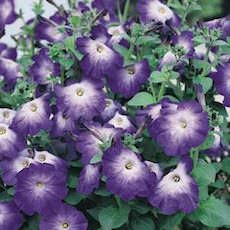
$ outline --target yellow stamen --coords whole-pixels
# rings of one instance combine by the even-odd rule
[[[172,179],[173,179],[174,182],[178,183],[180,181],[180,177],[178,175],[174,175]]]
[[[78,88],[76,91],[77,96],[83,96],[84,94],[84,90],[82,88]]]
[[[133,164],[133,163],[129,161],[129,162],[126,163],[125,168],[128,170],[132,169],[134,165]]]
[[[0,127],[0,135],[2,135],[6,134],[7,131],[5,127]]]
[[[36,104],[34,103],[33,102],[30,106],[30,110],[33,112],[36,112],[38,108]]]

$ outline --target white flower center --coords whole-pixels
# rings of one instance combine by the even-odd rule
[[[172,178],[175,183],[178,183],[180,180],[180,176],[176,174],[175,176],[174,174]]]
[[[5,135],[7,131],[5,127],[0,127],[0,135]]]
[[[131,170],[134,166],[134,164],[130,161],[129,161],[125,164],[125,168],[128,170]]]
[[[4,119],[5,118],[9,118],[10,114],[10,112],[8,111],[4,111],[3,114]]]
[[[84,94],[84,90],[82,88],[78,88],[76,91],[76,95],[79,96],[83,96]]]
[[[68,229],[69,228],[69,224],[65,222],[65,223],[62,224],[62,228],[64,229]]]
[[[102,53],[104,49],[103,46],[99,45],[97,47],[97,51],[98,53]]]
[[[30,106],[30,110],[33,112],[36,112],[38,108],[36,104],[34,103],[33,102]]]
[[[159,13],[161,14],[165,14],[167,10],[166,9],[165,7],[161,6],[158,8]]]
[[[38,157],[38,159],[42,162],[44,162],[46,160],[46,156],[44,154],[40,154]]]
[[[129,75],[134,75],[135,74],[135,70],[134,67],[129,67],[128,66],[127,71]]]

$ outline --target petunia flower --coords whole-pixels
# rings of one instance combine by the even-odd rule
[[[47,164],[33,164],[28,168],[26,168],[20,172],[17,176],[17,181],[15,191],[15,201],[17,205],[22,211],[28,215],[32,215],[36,212],[40,214],[45,212],[46,208],[50,209],[63,199],[64,199],[67,194],[66,181],[66,176],[63,175],[63,173],[56,170],[54,166]]]
[[[100,112],[104,110],[105,106],[105,96],[102,90],[103,85],[98,80],[97,82],[90,80],[84,79],[80,82],[69,85],[65,87],[57,86],[55,87],[55,91],[57,99],[57,104],[60,109],[66,116],[70,116],[73,120],[77,120],[80,118],[87,120],[91,119],[95,116],[100,114]]]
[[[183,158],[178,165],[176,169],[172,170],[161,179],[149,197],[149,202],[155,207],[159,208],[162,213],[167,215],[171,215],[175,213],[180,211],[186,213],[190,213],[196,209],[198,204],[199,199],[198,194],[198,187],[196,183],[193,178],[189,174],[192,169],[192,160],[187,158]]]
[[[133,152],[118,142],[118,143],[105,151],[102,162],[104,175],[107,177],[106,184],[107,189],[114,194],[120,196],[124,200],[129,200],[133,199],[138,196],[145,197],[149,195],[150,189],[152,187],[152,183],[151,174],[148,168],[139,158],[136,153]]]
[[[85,166],[84,167],[81,171],[77,186],[77,192],[87,195],[88,195],[93,192],[93,191],[99,187],[101,175],[101,166],[98,164],[89,164]]]
[[[114,93],[118,93],[122,95],[123,97],[128,98],[129,98],[135,95],[140,89],[143,84],[146,83],[151,73],[151,71],[147,60],[145,59],[133,65],[129,65],[122,68],[117,68],[112,71],[108,74],[108,84],[111,89]]]
[[[71,206],[67,205],[63,203],[60,203],[56,205],[55,209],[50,209],[43,215],[42,216],[39,229],[42,230],[48,230],[46,229],[53,230],[79,230],[87,230],[88,228],[88,223],[85,217],[82,212],[79,211],[75,208]]]
[[[17,207],[14,202],[10,201],[12,202],[1,202],[0,205],[0,229],[9,230],[19,230],[22,225],[24,220],[23,215],[22,215]]]
[[[33,58],[34,63],[33,64],[30,68],[29,72],[35,82],[39,84],[45,84],[49,83],[48,78],[52,76],[55,77],[59,75],[60,73],[60,66],[56,63],[53,62],[49,57],[48,49],[44,48],[42,48],[37,55],[36,54]]]
[[[33,135],[37,134],[40,130],[49,130],[50,126],[50,119],[49,121],[50,111],[49,103],[48,101],[49,97],[50,96],[46,95],[45,96],[37,98],[22,105],[22,106],[17,112],[14,118],[12,123],[11,128],[17,132],[23,135]]]

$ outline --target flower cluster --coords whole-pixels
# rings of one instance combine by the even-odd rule
[[[221,158],[227,152],[230,139],[226,109],[230,104],[230,55],[224,50],[230,47],[230,17],[199,23],[190,28],[186,23],[187,17],[197,5],[189,0],[182,4],[171,1],[167,4],[159,0],[138,0],[136,5],[128,1],[95,0],[87,1],[69,1],[69,10],[52,0],[47,1],[59,10],[49,18],[43,16],[42,0],[35,4],[34,9],[35,17],[26,22],[21,32],[15,36],[16,48],[12,48],[0,42],[0,73],[2,77],[0,95],[0,151],[1,185],[5,197],[0,204],[0,229],[24,229],[35,219],[38,228],[42,230],[67,230],[106,229],[120,228],[126,223],[127,227],[121,229],[145,229],[145,219],[150,229],[154,229],[153,218],[158,224],[158,216],[162,216],[183,213],[183,217],[187,214],[197,212],[193,217],[187,215],[188,222],[193,222],[206,203],[213,199],[229,210],[224,201],[213,197],[220,192],[225,195],[225,186],[219,182],[215,183],[215,176],[219,171],[228,172],[227,166],[212,165],[212,161]],[[15,14],[14,0],[0,0],[0,33],[4,36],[5,27],[23,16]],[[221,222],[223,226],[230,226],[227,218]],[[223,102],[217,102],[217,95],[224,96]],[[223,190],[218,190],[208,189],[209,185]],[[207,225],[204,216],[200,223]],[[160,224],[157,229],[165,229]],[[213,192],[212,198],[207,197]]]

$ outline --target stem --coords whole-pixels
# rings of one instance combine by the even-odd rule
[[[138,129],[134,135],[134,139],[136,139],[141,135],[145,128],[145,126],[147,121],[145,121],[147,120],[143,121]]]
[[[123,24],[127,19],[127,18],[129,10],[130,4],[130,0],[126,0],[126,2],[123,15]]]
[[[199,156],[199,151],[197,150],[195,150],[192,155],[194,170],[196,167],[198,162]]]
[[[158,96],[158,101],[160,101],[164,94],[165,90],[166,83],[164,81],[161,85]]]
[[[115,199],[119,209],[123,208],[122,207],[121,201],[119,197],[117,196],[115,196]]]
[[[117,0],[117,7],[118,13],[119,21],[122,22],[122,16],[120,7],[120,3],[119,0]]]
[[[155,92],[152,84],[150,84],[151,93],[153,97],[153,100],[154,104],[157,103],[156,93]]]

